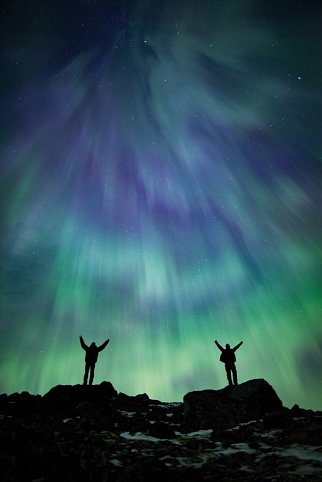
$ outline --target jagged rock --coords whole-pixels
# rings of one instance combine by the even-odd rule
[[[266,413],[282,409],[282,403],[273,388],[264,379],[258,379],[249,381],[237,386],[227,387],[220,390],[207,390],[190,392],[184,396],[184,425],[187,430],[195,430],[209,428],[230,428],[240,423],[261,418]]]
[[[148,395],[145,393],[141,394],[139,394],[134,397],[135,400],[138,401],[145,402],[150,400]]]
[[[133,411],[141,413],[147,412],[149,403],[150,401],[149,397],[145,394],[141,394],[134,396],[129,396],[123,393],[119,393],[116,398],[115,403],[120,409],[131,412]]]
[[[43,396],[44,401],[56,407],[54,408],[60,408],[73,407],[77,405],[81,402],[88,401],[103,400],[107,401],[116,396],[118,394],[110,382],[105,381],[98,385],[87,386],[81,385],[59,385],[53,388]]]
[[[296,404],[291,408],[291,412],[294,417],[298,417],[312,415],[314,414],[314,411],[310,409],[309,410],[301,408],[300,408],[298,404]],[[316,414],[322,416],[322,412],[317,411]]]

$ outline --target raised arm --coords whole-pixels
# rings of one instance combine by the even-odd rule
[[[85,344],[83,339],[81,335],[79,338],[80,338],[80,343],[82,348],[86,351],[87,347],[88,348],[86,344]]]
[[[98,347],[98,351],[101,351],[106,347],[110,340],[108,338],[102,345]]]
[[[219,344],[217,340],[215,340],[215,343],[220,350],[223,351],[224,351],[223,347]]]
[[[243,341],[240,342],[240,343],[236,345],[233,349],[233,351],[236,351],[243,343]]]

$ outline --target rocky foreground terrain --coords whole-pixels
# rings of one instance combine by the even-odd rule
[[[322,413],[302,409],[295,405],[292,409],[285,408],[272,387],[264,380],[252,380],[235,387],[227,387],[221,390],[207,390],[186,394],[183,403],[166,403],[150,399],[145,393],[132,397],[122,393],[117,393],[111,383],[107,382],[92,386],[56,386],[43,396],[34,396],[26,392],[0,395],[0,476],[2,481],[30,481],[39,482],[110,481],[195,482],[199,480],[218,481],[322,481]]]

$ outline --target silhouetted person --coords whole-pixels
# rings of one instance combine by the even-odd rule
[[[233,385],[232,380],[231,374],[233,375],[233,379],[234,385],[238,385],[237,374],[237,372],[235,364],[236,359],[235,352],[243,343],[242,341],[233,348],[231,348],[229,344],[226,344],[225,350],[215,339],[215,343],[220,350],[221,352],[220,361],[222,361],[225,365],[226,372],[229,385]]]
[[[80,337],[80,343],[82,347],[86,352],[85,361],[85,369],[84,380],[83,385],[87,385],[88,374],[90,373],[89,385],[92,385],[94,377],[95,365],[98,357],[98,353],[106,347],[110,340],[108,338],[101,346],[97,347],[96,343],[92,342],[90,346],[87,346],[84,341],[81,335]]]

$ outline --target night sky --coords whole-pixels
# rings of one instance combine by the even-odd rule
[[[163,401],[180,401],[187,391],[225,387],[226,377],[214,340],[233,345],[245,341],[236,354],[239,381],[265,377],[288,407],[298,403],[305,408],[322,409],[321,230],[321,60],[320,1],[285,0],[186,0],[86,0],[7,0],[1,11],[1,160],[0,171],[1,213],[1,249],[0,392],[26,391],[43,394],[55,385],[83,383],[84,353],[78,341],[81,334],[87,344],[112,339],[97,361],[95,381],[111,380],[116,389],[131,395],[144,392]]]

